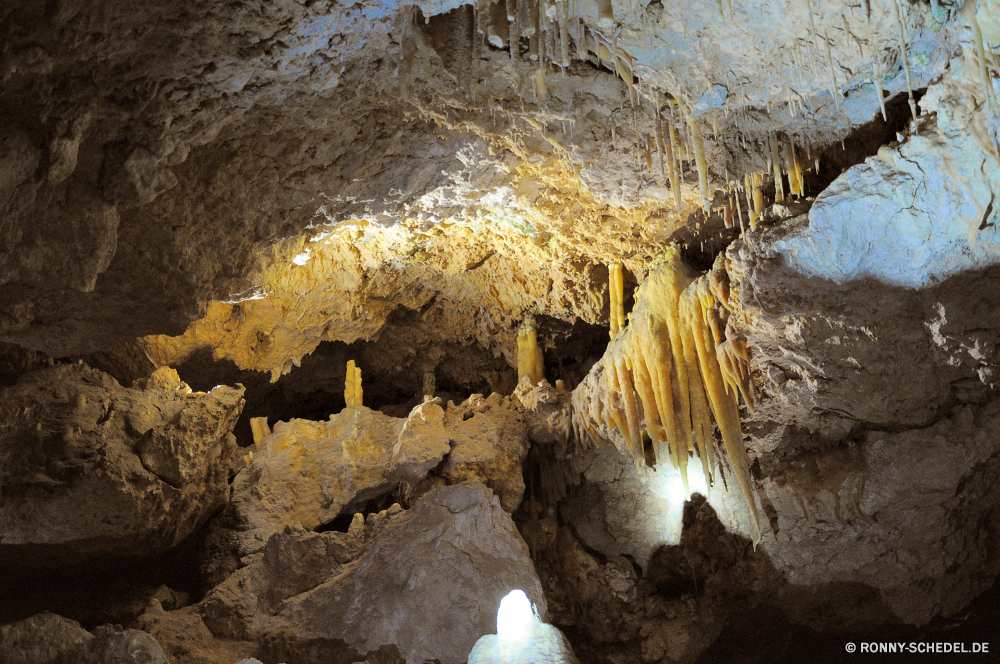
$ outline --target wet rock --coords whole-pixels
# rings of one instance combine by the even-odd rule
[[[173,376],[165,383],[152,383],[145,389],[121,387],[112,377],[81,364],[55,366],[26,374],[16,385],[4,389],[0,401],[0,419],[8,423],[0,438],[0,559],[23,565],[78,564],[97,556],[139,556],[159,553],[179,543],[225,504],[228,497],[227,470],[236,445],[230,432],[243,407],[242,388],[219,387],[207,394],[193,394]]]

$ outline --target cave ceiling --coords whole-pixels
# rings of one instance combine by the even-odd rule
[[[650,4],[571,1],[556,3],[358,2],[66,2],[8,2],[0,12],[4,35],[0,107],[5,127],[0,158],[3,252],[0,256],[0,332],[4,339],[56,355],[84,354],[150,334],[153,358],[165,364],[206,345],[245,368],[285,373],[322,341],[372,339],[398,306],[424,312],[416,334],[494,347],[512,362],[515,326],[527,313],[597,323],[606,304],[605,263],[623,262],[638,281],[666,242],[679,241],[708,259],[738,234],[722,222],[734,203],[726,192],[748,173],[768,171],[770,136],[792,144],[805,165],[822,168],[808,183],[817,189],[836,176],[844,139],[880,118],[879,86],[899,127],[905,131],[909,91],[916,95],[948,69],[950,59],[973,47],[957,6],[889,1]],[[682,160],[676,199],[660,154],[669,147],[669,125],[676,129],[675,151]],[[700,189],[693,127],[703,143],[706,189]],[[522,34],[511,57],[511,25]]]

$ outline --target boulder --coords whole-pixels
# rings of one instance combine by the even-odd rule
[[[0,434],[0,560],[31,566],[77,563],[103,556],[145,556],[159,553],[179,543],[222,507],[228,498],[228,468],[237,445],[231,431],[243,407],[242,388],[218,387],[209,393],[192,394],[169,367],[158,371],[145,387],[124,388],[106,374],[81,364],[64,364],[28,373],[16,384],[0,391],[0,420],[8,423]]]
[[[989,587],[1000,570],[997,542],[988,535],[1000,527],[997,507],[1000,503],[1000,441],[994,433],[1000,425],[1000,399],[981,407],[968,405],[929,428],[894,433],[878,431],[869,432],[858,446],[799,454],[794,461],[762,482],[763,492],[777,513],[776,534],[768,533],[760,542],[776,567],[794,584],[859,583],[876,589],[884,603],[903,621],[922,625],[937,615],[952,616]]]
[[[462,664],[480,635],[493,632],[500,602],[511,590],[522,589],[544,615],[546,610],[541,586],[524,543],[509,515],[503,510],[498,497],[482,485],[439,487],[423,496],[410,510],[384,516],[365,531],[366,543],[360,556],[313,590],[286,600],[264,629],[264,640],[341,640],[365,653],[387,644],[396,645],[408,663],[436,659],[443,664]]]
[[[495,394],[488,398],[476,394],[458,406],[450,403],[446,411],[437,399],[417,405],[406,418],[395,418],[364,407],[348,407],[323,422],[296,419],[275,424],[273,432],[261,440],[247,466],[234,479],[232,499],[223,516],[212,526],[202,572],[217,584],[262,551],[269,537],[294,524],[308,531],[332,522],[339,516],[364,509],[369,502],[394,491],[412,501],[437,484],[483,483],[495,492],[508,512],[516,511],[525,490],[520,464],[529,449],[523,410],[510,399]]]
[[[525,488],[521,466],[529,446],[524,414],[509,399],[494,393],[485,399],[480,395],[474,395],[457,407],[448,409],[447,424],[453,447],[442,468],[442,475],[451,483],[481,483],[491,488],[499,498],[504,509],[512,514],[520,504]]]
[[[229,554],[241,559],[261,551],[270,536],[295,523],[309,530],[331,521],[350,507],[360,508],[365,502],[406,484],[417,484],[452,449],[444,425],[444,410],[436,404],[430,403],[417,406],[406,419],[393,418],[364,407],[351,407],[333,415],[325,422],[296,419],[275,424],[272,434],[262,440],[248,466],[239,473],[233,483],[232,500],[224,516],[210,536],[209,576],[221,580],[240,565],[224,559]]]
[[[104,625],[89,633],[76,622],[49,612],[45,612],[11,624],[0,626],[0,664],[168,664],[168,660],[158,642],[148,633],[132,629],[123,629],[119,626]]]

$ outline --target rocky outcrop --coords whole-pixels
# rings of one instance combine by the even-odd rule
[[[242,388],[219,387],[208,393],[192,394],[171,369],[161,369],[140,387],[122,388],[112,377],[81,364],[64,364],[28,373],[0,395],[0,417],[7,425],[0,437],[0,560],[28,566],[78,564],[98,556],[144,556],[161,552],[179,543],[226,503],[229,491],[227,475],[236,445],[231,432],[243,406]]]
[[[365,524],[366,545],[359,558],[321,586],[286,601],[264,629],[263,644],[324,639],[340,639],[364,652],[386,644],[395,644],[408,662],[437,659],[443,664],[464,663],[479,635],[494,632],[496,612],[503,597],[513,589],[523,589],[544,615],[546,610],[542,591],[522,538],[492,492],[479,484],[437,488],[424,496],[408,511],[385,516],[383,523]]]
[[[485,486],[474,484],[435,488],[419,499],[406,511],[397,504],[365,519],[358,515],[347,531],[309,532],[297,524],[271,536],[262,552],[249,557],[250,562],[208,593],[200,604],[177,611],[165,611],[154,601],[136,624],[154,634],[181,663],[216,662],[223,653],[252,652],[266,661],[337,661],[350,656],[372,662],[419,662],[435,658],[445,664],[464,663],[478,636],[494,631],[496,612],[502,598],[513,589],[523,589],[545,615],[544,596],[523,540],[497,497]]]
[[[310,530],[361,509],[368,501],[389,494],[417,496],[437,483],[479,482],[494,490],[509,513],[516,509],[525,490],[520,466],[528,447],[522,416],[509,400],[494,394],[487,400],[476,394],[458,407],[450,403],[446,412],[437,400],[417,405],[406,418],[394,418],[364,407],[348,407],[325,422],[298,420],[277,423],[272,434],[262,440],[234,481],[231,504],[213,527],[205,570],[217,583],[234,571],[247,556],[261,551],[270,536],[293,524]]]
[[[951,616],[965,607],[972,598],[990,587],[1000,571],[1000,550],[990,534],[1000,528],[997,508],[1000,504],[1000,441],[994,433],[1000,425],[1000,399],[981,407],[969,405],[957,407],[953,415],[928,428],[896,433],[873,431],[856,443],[828,450],[798,454],[761,482],[763,490],[776,515],[775,533],[761,542],[776,567],[794,584],[858,583],[877,589],[884,603],[904,621],[922,625],[938,615]]]
[[[408,419],[392,418],[364,407],[351,407],[331,416],[327,422],[295,420],[275,424],[273,433],[260,443],[245,469],[233,481],[232,500],[211,536],[210,547],[216,555],[243,557],[261,551],[271,535],[294,523],[310,530],[333,520],[350,506],[359,508],[368,500],[395,489],[404,483],[415,485],[452,450],[444,424],[444,410],[436,404],[423,404],[414,410]],[[215,561],[208,566],[223,565],[220,570],[210,572],[210,577],[220,580],[236,569],[237,562]]]
[[[512,400],[494,393],[485,399],[480,395],[474,395],[457,407],[447,409],[447,427],[454,445],[441,469],[441,475],[450,483],[480,483],[490,487],[499,498],[504,509],[511,514],[520,504],[525,488],[521,466],[528,449],[527,427],[524,422],[524,415],[514,407]]]
[[[92,633],[86,631],[76,622],[51,613],[41,613],[27,619],[0,627],[0,664],[169,664],[160,644],[146,632],[107,625],[96,628]]]

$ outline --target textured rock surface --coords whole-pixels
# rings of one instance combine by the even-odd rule
[[[564,272],[576,263],[624,253],[639,266],[652,257],[642,245],[667,239],[683,223],[674,211],[663,176],[652,171],[648,142],[656,132],[651,105],[663,91],[683,101],[702,125],[713,186],[746,169],[765,170],[767,135],[782,128],[808,146],[829,144],[877,113],[876,75],[892,95],[905,90],[904,57],[915,86],[924,86],[943,71],[963,32],[947,9],[905,5],[903,29],[909,49],[899,52],[897,17],[889,6],[842,8],[834,3],[792,4],[751,3],[721,10],[712,3],[677,6],[612,4],[572,3],[572,22],[557,19],[548,32],[561,76],[543,74],[524,52],[512,60],[504,37],[462,32],[473,20],[471,5],[426,0],[418,17],[407,4],[367,1],[349,7],[330,2],[242,2],[237,10],[218,0],[184,8],[143,0],[122,11],[119,0],[41,7],[29,0],[11,0],[0,14],[7,45],[0,68],[5,135],[0,146],[0,205],[4,211],[0,335],[57,354],[88,352],[145,334],[179,334],[210,300],[242,301],[253,293],[269,295],[277,273],[303,252],[273,251],[273,241],[293,238],[284,248],[309,241],[298,234],[312,222],[401,228],[403,219],[424,231],[445,230],[450,219],[492,218],[522,246],[547,244]],[[315,308],[285,346],[277,343],[266,368],[280,371],[326,334],[338,339],[373,331],[351,327],[341,312]],[[689,153],[682,195],[684,216],[702,206]],[[534,312],[585,318],[593,313],[544,301],[526,306]],[[382,309],[376,297],[358,299],[361,306]],[[433,237],[413,248],[433,255]],[[639,95],[618,74],[641,81]],[[241,342],[232,354],[247,357],[252,349]],[[263,315],[262,335],[277,323]],[[621,113],[631,99],[635,113]],[[506,30],[502,17],[492,29]]]
[[[966,606],[970,599],[989,588],[1000,569],[996,540],[991,535],[1000,525],[997,508],[1000,503],[1000,442],[994,432],[1000,423],[1000,401],[995,400],[982,407],[965,405],[931,427],[897,433],[869,432],[859,444],[797,456],[780,471],[764,480],[762,488],[777,515],[776,534],[761,541],[776,567],[796,585],[854,581],[877,589],[885,604],[906,622],[922,624],[939,614],[952,616]]]
[[[453,442],[453,447],[441,469],[441,475],[451,483],[480,483],[489,487],[499,498],[504,509],[509,512],[516,510],[521,501],[525,486],[521,470],[521,464],[528,450],[527,428],[522,414],[512,406],[512,400],[495,393],[484,399],[481,395],[474,395],[457,407],[448,409],[447,428]]]
[[[74,621],[49,613],[42,613],[19,622],[0,626],[0,663],[10,664],[169,664],[160,644],[146,632],[107,625],[96,628],[93,633],[89,633]]]
[[[232,546],[238,559],[260,551],[269,537],[293,522],[311,530],[332,520],[351,504],[360,507],[365,501],[397,488],[403,482],[418,483],[451,450],[444,424],[444,411],[436,404],[423,404],[406,419],[392,418],[363,407],[346,408],[326,422],[299,420],[275,424],[273,433],[261,443],[249,465],[237,475],[233,485],[232,499],[220,527],[213,535],[218,546],[227,551]],[[228,575],[232,568],[215,574]]]
[[[773,245],[773,251],[784,255],[790,267],[807,275],[842,282],[869,278],[894,286],[919,288],[938,283],[960,272],[985,268],[1000,261],[1000,205],[995,204],[1000,188],[1000,160],[988,147],[992,139],[982,126],[984,109],[972,114],[968,97],[962,100],[960,91],[950,86],[934,93],[936,122],[897,147],[881,147],[877,156],[868,158],[863,165],[850,169],[819,195],[808,214],[808,224],[802,224]]]
[[[0,440],[0,559],[26,565],[79,563],[95,556],[137,556],[154,554],[176,545],[225,504],[228,497],[227,473],[236,443],[230,432],[242,409],[242,389],[220,387],[207,394],[192,394],[171,369],[160,370],[144,388],[122,388],[112,377],[84,365],[66,364],[27,373],[16,385],[4,388],[0,401],[1,416],[6,425]]]
[[[265,640],[288,639],[342,639],[363,652],[388,644],[395,644],[408,662],[434,658],[445,664],[463,663],[479,636],[494,631],[496,612],[502,598],[513,589],[523,589],[545,616],[544,596],[523,540],[493,493],[479,484],[437,488],[424,496],[408,511],[387,518],[377,527],[359,559],[329,581],[284,603],[276,617],[266,626]]]
[[[214,525],[206,571],[218,582],[238,567],[237,560],[261,551],[271,535],[294,523],[310,530],[363,507],[366,502],[387,494],[402,495],[431,488],[428,482],[449,483],[482,482],[494,490],[509,513],[518,507],[524,488],[520,467],[528,446],[522,416],[509,400],[493,394],[488,400],[476,395],[456,407],[450,404],[447,412],[436,401],[417,405],[407,418],[394,418],[364,407],[348,407],[323,422],[300,420],[275,424],[273,434],[261,441],[247,467],[234,479],[232,500],[222,518]]]

